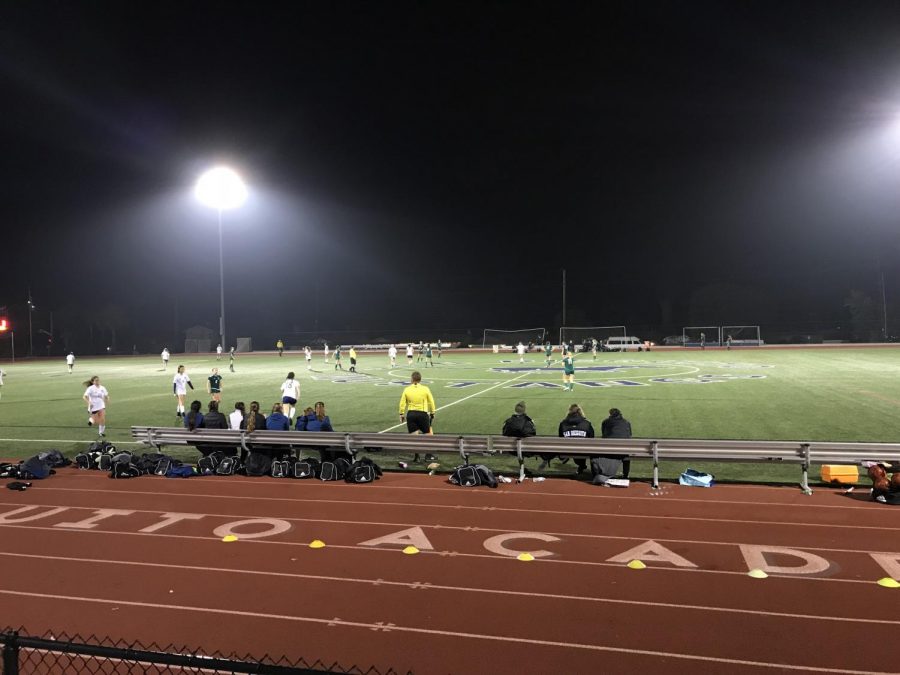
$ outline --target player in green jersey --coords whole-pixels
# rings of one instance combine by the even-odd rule
[[[219,373],[218,368],[212,368],[212,374],[208,377],[207,386],[207,390],[210,395],[212,400],[219,402],[221,401],[222,381],[222,377]]]
[[[569,391],[573,391],[574,385],[574,376],[575,372],[574,363],[574,354],[568,351],[563,358],[563,364],[564,372],[563,374],[564,390]]]

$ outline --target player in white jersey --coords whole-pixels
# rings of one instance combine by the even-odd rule
[[[221,344],[218,344],[216,348],[216,359],[217,361],[221,360],[223,352],[223,348]]]
[[[66,363],[68,371],[71,374],[73,370],[75,359],[74,353],[70,352],[66,357]]]
[[[184,399],[188,387],[193,390],[193,385],[188,374],[186,373],[184,365],[179,365],[176,373],[173,379],[173,392],[178,401],[177,405],[176,416],[183,417],[185,412]]]
[[[328,343],[327,345],[327,341],[324,345],[324,348],[323,352],[325,359],[325,364],[329,364],[329,359],[330,353]]]
[[[412,366],[414,349],[412,344],[407,344],[406,350],[406,354],[408,365]]]
[[[312,356],[312,352],[309,346],[304,346],[304,353],[308,370],[312,370],[311,364]]]
[[[170,353],[168,349],[164,347],[161,353],[161,357],[164,366],[164,370],[166,370],[170,357]]]
[[[109,400],[108,390],[100,384],[100,378],[94,375],[89,381],[85,382],[86,388],[83,398],[87,404],[89,413],[88,425],[91,426],[97,425],[100,437],[105,436],[106,421],[105,418],[105,410]]]
[[[520,363],[524,363],[524,356],[526,349],[525,345],[520,341],[517,346],[517,352],[520,358]]]
[[[294,412],[296,411],[296,406],[300,396],[300,383],[295,379],[295,373],[292,371],[288,373],[287,378],[281,386],[282,396],[282,408],[283,412],[289,419],[293,419]]]
[[[397,348],[393,343],[388,350],[391,366],[392,368],[396,367]]]

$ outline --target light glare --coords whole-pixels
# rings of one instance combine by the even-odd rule
[[[227,210],[236,208],[242,205],[247,197],[247,188],[238,174],[230,168],[224,167],[217,167],[207,171],[199,178],[195,188],[195,195],[200,202],[207,206],[220,210]]]

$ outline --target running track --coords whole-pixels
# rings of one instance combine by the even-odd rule
[[[47,631],[101,635],[131,641],[186,644],[214,651],[280,655],[416,673],[770,672],[774,670],[872,673],[898,670],[890,646],[896,642],[900,590],[877,586],[879,577],[900,577],[900,511],[826,488],[807,498],[794,488],[723,486],[707,489],[667,486],[657,495],[642,483],[625,490],[608,490],[566,479],[474,489],[456,488],[437,475],[387,474],[375,486],[239,477],[180,480],[151,477],[115,482],[101,473],[64,469],[25,492],[0,492],[0,620],[39,635]],[[762,581],[748,576],[749,567],[786,568]],[[648,569],[632,570],[624,564],[635,556],[644,559]],[[540,556],[531,563],[514,558],[522,550]],[[400,552],[411,541],[423,551],[412,556]],[[309,549],[312,539],[324,540],[325,548]],[[240,538],[235,543],[221,541],[231,531]]]

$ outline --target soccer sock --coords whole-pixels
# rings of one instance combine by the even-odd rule
[[[98,430],[99,428],[99,434],[104,434],[106,426],[104,425],[99,425]]]

